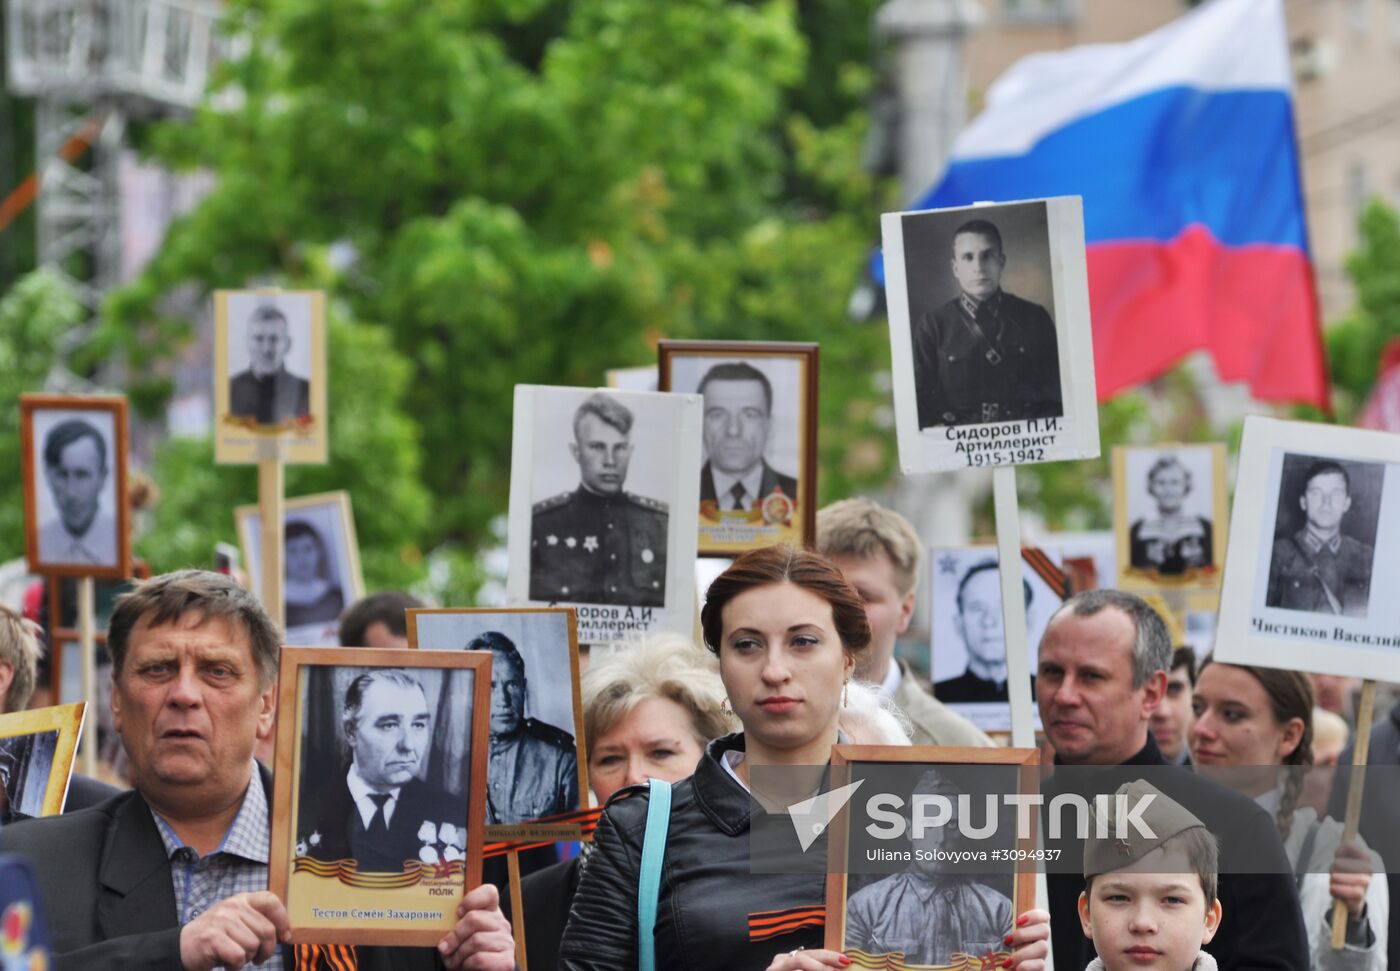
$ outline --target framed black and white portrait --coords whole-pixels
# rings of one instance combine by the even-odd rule
[[[51,575],[127,579],[131,572],[127,491],[127,405],[124,396],[21,395],[21,457],[24,492],[27,558],[32,572]]]
[[[222,463],[252,463],[266,457],[291,463],[323,464],[327,457],[327,382],[324,293],[320,291],[218,291],[215,295],[215,431],[216,461]]]
[[[457,905],[467,889],[480,882],[489,696],[490,654],[358,648],[288,648],[282,650],[269,888],[285,901],[296,943],[366,943],[432,946],[455,924]]]
[[[1120,572],[1117,585],[1125,589],[1154,589],[1165,586],[1218,588],[1223,570],[1228,513],[1226,451],[1223,443],[1140,447],[1117,447],[1113,450],[1114,520]]]
[[[508,548],[507,596],[515,605],[576,606],[580,643],[595,644],[654,630],[692,631],[694,596],[692,580],[696,552],[701,433],[701,398],[697,395],[613,391],[521,385],[515,395]]]
[[[1011,726],[1007,678],[1007,655],[997,549],[993,545],[931,549],[931,672],[934,696],[985,731],[1008,731]],[[1061,556],[1056,549],[1026,548],[1020,562],[1025,600],[1028,670],[1036,671],[1039,641],[1051,617],[1067,597],[1067,580],[1060,568]]]
[[[350,497],[344,490],[286,500],[284,508],[284,621],[287,643],[299,645],[338,645],[339,617],[344,608],[365,595]],[[235,512],[241,546],[252,589],[262,590],[261,519],[257,505],[239,506]]]
[[[1081,202],[1078,196],[882,215],[882,226],[897,432],[902,470],[909,473],[1020,464],[1094,457],[1100,452]]]
[[[427,650],[484,651],[492,653],[490,729],[491,743],[487,774],[486,819],[488,840],[578,840],[582,832],[576,815],[588,791],[587,770],[575,611],[571,608],[411,608],[406,612],[409,646]]]
[[[85,705],[80,702],[0,715],[0,798],[5,802],[0,808],[0,822],[6,824],[27,818],[60,814],[64,806],[75,754],[84,725]]]
[[[857,786],[857,794],[834,819],[829,831],[825,947],[845,954],[858,967],[959,968],[997,967],[1010,953],[1003,943],[1017,915],[1034,905],[1037,812],[1018,812],[1015,801],[1039,793],[1038,750],[915,746],[911,747],[836,745],[832,755],[833,786]]]
[[[704,401],[703,464],[700,473],[699,554],[732,558],[746,550],[781,542],[797,547],[810,545],[815,537],[818,345],[814,343],[782,343],[695,341],[661,341],[659,347],[661,391],[700,394]]]
[[[1400,680],[1400,597],[1400,548],[1392,540],[1400,534],[1400,438],[1392,434],[1311,423],[1280,421],[1250,416],[1245,420],[1234,509],[1215,649],[1217,660],[1383,680]]]

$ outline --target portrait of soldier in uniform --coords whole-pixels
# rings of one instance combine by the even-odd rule
[[[440,863],[462,858],[466,837],[466,802],[419,777],[432,740],[434,720],[422,682],[405,668],[368,669],[351,680],[343,699],[341,737],[348,757],[330,783],[313,771],[304,774],[296,852],[322,861],[356,860],[360,872],[401,873],[409,861]]]
[[[1184,507],[1193,485],[1191,472],[1179,458],[1169,454],[1158,458],[1148,471],[1146,487],[1157,509],[1154,516],[1140,518],[1131,524],[1129,540],[1130,564],[1136,569],[1152,571],[1163,576],[1180,576],[1188,571],[1211,567],[1214,562],[1213,529],[1211,520],[1203,516],[1186,514]]]
[[[777,491],[796,501],[798,480],[769,466],[766,454],[772,424],[773,390],[770,380],[762,371],[745,362],[727,362],[714,365],[703,376],[697,389],[704,399],[704,443],[707,459],[701,471],[700,502],[713,501],[724,511],[748,511]]]
[[[1009,897],[974,877],[959,872],[938,858],[938,854],[985,848],[985,844],[974,843],[959,832],[956,810],[959,788],[933,768],[921,775],[909,799],[912,860],[902,872],[887,876],[856,891],[847,900],[845,946],[874,956],[901,952],[907,966],[950,967],[954,954],[980,955],[1001,950],[1003,939],[1012,927],[1013,905]],[[955,808],[952,817],[942,825],[925,825],[920,833],[914,829],[920,817],[911,808],[921,794],[946,797]]]
[[[1301,489],[1295,496],[1280,495],[1280,520],[1286,505],[1295,501],[1305,520],[1302,527],[1274,539],[1265,602],[1268,607],[1360,618],[1367,616],[1374,552],[1373,546],[1343,531],[1353,504],[1351,472],[1340,462],[1323,459],[1311,462],[1306,468]]]
[[[628,492],[624,488],[633,451],[631,434],[635,418],[631,410],[611,395],[599,392],[587,397],[573,415],[573,440],[568,449],[579,470],[578,488],[534,504],[531,517],[529,599],[539,601],[660,607],[665,605],[669,507],[663,502]]]
[[[936,682],[933,694],[943,703],[1007,702],[1007,665],[999,570],[996,560],[984,560],[971,566],[960,579],[957,588],[954,627],[966,650],[967,668],[957,676]],[[1032,606],[1033,594],[1030,584],[1023,579],[1026,607]]]
[[[232,416],[254,420],[258,425],[276,425],[289,420],[306,417],[310,410],[309,381],[287,370],[285,360],[293,342],[286,315],[272,303],[257,306],[246,323],[249,368],[231,376],[229,390],[229,411]]]
[[[528,698],[528,683],[524,660],[514,643],[499,631],[486,631],[469,642],[465,650],[492,652],[492,697],[486,819],[488,825],[508,825],[569,812],[579,807],[578,768],[575,738],[570,732],[525,715]]]
[[[111,480],[109,465],[109,443],[97,426],[81,418],[69,418],[52,426],[43,439],[42,456],[44,475],[57,516],[41,523],[38,532],[38,549],[41,562],[48,564],[85,564],[112,566],[118,562],[118,540],[116,519],[112,512],[103,511],[101,500]]]
[[[919,428],[1058,417],[1064,415],[1055,322],[1045,307],[1005,291],[1001,285],[1008,258],[998,226],[979,217],[962,223],[953,233],[949,255],[952,275],[958,286],[957,295],[910,321]]]

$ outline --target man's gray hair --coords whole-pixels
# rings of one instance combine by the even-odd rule
[[[1142,598],[1131,593],[1113,589],[1095,589],[1076,594],[1066,601],[1051,618],[1051,624],[1061,613],[1072,612],[1075,616],[1086,617],[1094,616],[1106,608],[1115,608],[1127,615],[1134,625],[1135,637],[1132,647],[1133,688],[1140,688],[1153,673],[1170,671],[1173,652],[1173,643],[1165,623],[1155,610]]]
[[[352,680],[346,691],[342,722],[344,735],[347,741],[356,729],[365,694],[373,684],[381,682],[397,685],[401,687],[419,689],[427,702],[427,694],[420,681],[405,669],[399,668],[381,668],[367,671]]]

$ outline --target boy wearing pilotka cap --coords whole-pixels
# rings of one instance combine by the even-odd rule
[[[1214,936],[1223,912],[1217,896],[1218,850],[1215,838],[1198,818],[1145,781],[1139,780],[1122,785],[1109,803],[1105,830],[1091,810],[1084,856],[1085,889],[1079,896],[1078,907],[1083,933],[1092,940],[1098,954],[1085,971],[1217,971],[1215,959],[1202,949]],[[1117,814],[1120,809],[1132,816],[1124,816],[1121,831]],[[1141,829],[1131,822],[1141,820]]]

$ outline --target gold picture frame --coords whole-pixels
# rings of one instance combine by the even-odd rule
[[[285,902],[295,943],[348,943],[431,947],[456,924],[458,902],[481,880],[491,663],[490,653],[319,647],[283,647],[281,654],[269,877],[269,888]],[[375,792],[389,793],[376,816],[364,825],[357,791],[368,799]]]
[[[6,799],[6,817],[16,812],[26,816],[49,816],[61,813],[65,804],[75,756],[84,725],[86,707],[84,702],[0,714],[0,780]],[[28,789],[40,774],[45,782],[36,799]],[[30,813],[25,807],[39,810]]]

